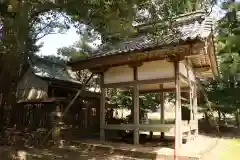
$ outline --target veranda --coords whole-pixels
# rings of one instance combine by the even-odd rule
[[[149,24],[137,25],[138,35],[129,40],[112,45],[104,45],[94,56],[87,59],[72,61],[70,64],[73,70],[77,70],[88,69],[93,72],[101,75],[101,96],[100,119],[100,140],[105,141],[105,130],[133,130],[134,134],[134,144],[139,144],[139,131],[167,132],[174,129],[175,135],[175,148],[177,153],[181,147],[183,133],[192,134],[198,134],[198,120],[196,116],[197,112],[197,83],[199,78],[204,77],[214,78],[218,73],[216,62],[212,29],[212,20],[201,11],[179,16],[174,19],[171,24],[176,32],[167,31],[169,33],[157,38],[147,33],[149,28],[153,27],[153,23]],[[139,93],[158,92],[158,93],[171,92],[176,92],[175,117],[175,124],[164,124],[164,114],[161,114],[161,124],[140,124],[139,117]],[[105,90],[108,88],[129,88],[133,90],[134,118],[133,124],[126,124],[114,125],[105,123]],[[191,114],[189,123],[182,121],[181,112],[181,92],[188,92]],[[154,22],[154,26],[161,27],[162,23]],[[161,113],[163,113],[164,107],[162,104]],[[161,100],[164,100],[163,95]]]

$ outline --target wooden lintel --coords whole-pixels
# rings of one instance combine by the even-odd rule
[[[135,84],[133,83],[142,84],[156,84],[160,83],[161,84],[165,83],[174,82],[174,79],[176,78],[172,77],[170,78],[161,78],[157,79],[143,80],[139,80],[126,82],[112,83],[104,84],[104,87],[107,88],[116,88],[127,87],[131,87]]]
[[[110,83],[104,84],[104,87],[107,88],[122,88],[129,87],[133,87],[134,83],[134,81],[130,81],[128,82],[124,82],[114,83]]]
[[[176,89],[174,88],[162,88],[164,89],[160,89],[148,90],[144,90],[140,91],[140,94],[153,93],[175,93],[176,91]],[[189,92],[189,87],[181,87],[181,92]]]
[[[170,55],[165,55],[165,60],[169,62],[181,61],[182,60],[186,57],[178,54],[172,54]]]

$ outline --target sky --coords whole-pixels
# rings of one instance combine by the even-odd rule
[[[43,47],[41,48],[39,53],[37,54],[44,55],[56,55],[57,51],[57,49],[62,47],[72,45],[72,44],[80,39],[80,35],[76,33],[76,29],[73,27],[72,27],[64,34],[56,34],[48,35],[41,39],[38,43],[43,43]]]
[[[43,41],[43,46],[40,50],[39,55],[57,55],[57,49],[62,47],[72,45],[72,44],[80,39],[80,34],[79,36],[76,32],[76,29],[73,27],[72,27],[64,34],[57,34],[49,35],[41,39],[38,43],[42,43]],[[219,18],[224,15],[224,12],[221,11],[219,7],[215,6],[213,9],[213,15],[217,18]],[[240,2],[240,0],[235,0],[238,2]]]

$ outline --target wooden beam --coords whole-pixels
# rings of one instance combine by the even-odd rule
[[[170,132],[175,130],[175,124],[140,124],[137,126],[139,129],[139,131],[146,131],[163,132]],[[103,126],[103,128],[106,130],[134,130],[135,127],[134,124],[108,124]],[[182,133],[186,132],[190,130],[190,128],[195,129],[196,129],[196,125],[195,121],[190,121],[190,124],[187,120],[187,122],[182,122],[181,125],[183,127],[182,129]]]
[[[179,61],[175,61],[174,63],[175,77],[176,96],[175,113],[175,151],[174,149],[175,153],[174,155],[177,156],[179,155],[182,143],[182,139],[181,126],[181,119],[182,121],[181,112],[181,95],[180,84],[179,67]]]
[[[161,132],[169,132],[173,130],[174,130],[174,124],[143,124],[139,125],[139,130],[142,131],[146,131]]]
[[[135,84],[133,83],[140,84],[153,84],[162,83],[160,84],[165,83],[174,82],[175,77],[174,79],[174,77],[169,77],[171,78],[161,78],[157,79],[143,80],[137,80],[126,82],[112,83],[104,84],[104,88],[114,88],[127,87],[131,87]]]
[[[104,73],[102,73],[100,79],[101,77],[101,82],[100,86],[101,92],[101,97],[100,112],[100,140],[103,141],[105,140],[105,133],[104,129],[105,121],[105,89],[103,83],[104,85]]]
[[[139,126],[138,128],[139,124],[139,110],[140,112],[139,105],[139,83],[137,82],[138,78],[138,68],[136,67],[133,68],[134,74],[134,83],[133,98],[134,104],[133,102],[134,106],[134,141],[133,141],[135,145],[139,144]]]
[[[138,127],[140,131],[151,131],[151,130],[155,132],[167,132],[174,129],[174,124],[140,124],[136,127]],[[133,124],[107,124],[109,125],[104,125],[104,129],[111,130],[133,130],[135,129],[135,125]]]
[[[176,92],[176,88],[162,88],[164,89],[160,89],[148,90],[140,90],[140,94],[153,93],[175,93]],[[181,92],[189,92],[189,87],[181,87]]]
[[[106,126],[105,124],[103,128],[109,130],[134,130],[134,124],[107,124]]]

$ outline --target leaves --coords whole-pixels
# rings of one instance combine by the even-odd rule
[[[240,6],[239,4],[232,1],[227,1],[223,3],[222,8],[227,12],[223,18],[218,21],[217,28],[218,33],[217,38],[217,48],[219,55],[218,60],[219,58],[219,68],[221,75],[218,79],[214,80],[210,80],[208,83],[204,84],[208,97],[213,104],[213,108],[217,111],[224,113],[237,113],[240,106],[239,96],[240,92],[240,81],[239,77],[240,73],[240,57],[239,53],[240,49],[240,45],[239,41],[240,35],[240,27],[239,14],[236,13],[239,12]]]
[[[220,54],[229,53],[239,53],[240,49],[240,40],[239,42],[240,34],[240,16],[238,13],[240,10],[240,4],[236,2],[226,2],[224,3],[223,4],[223,10],[224,8],[227,12],[223,18],[218,22],[218,34],[217,39],[220,44],[218,49]]]

